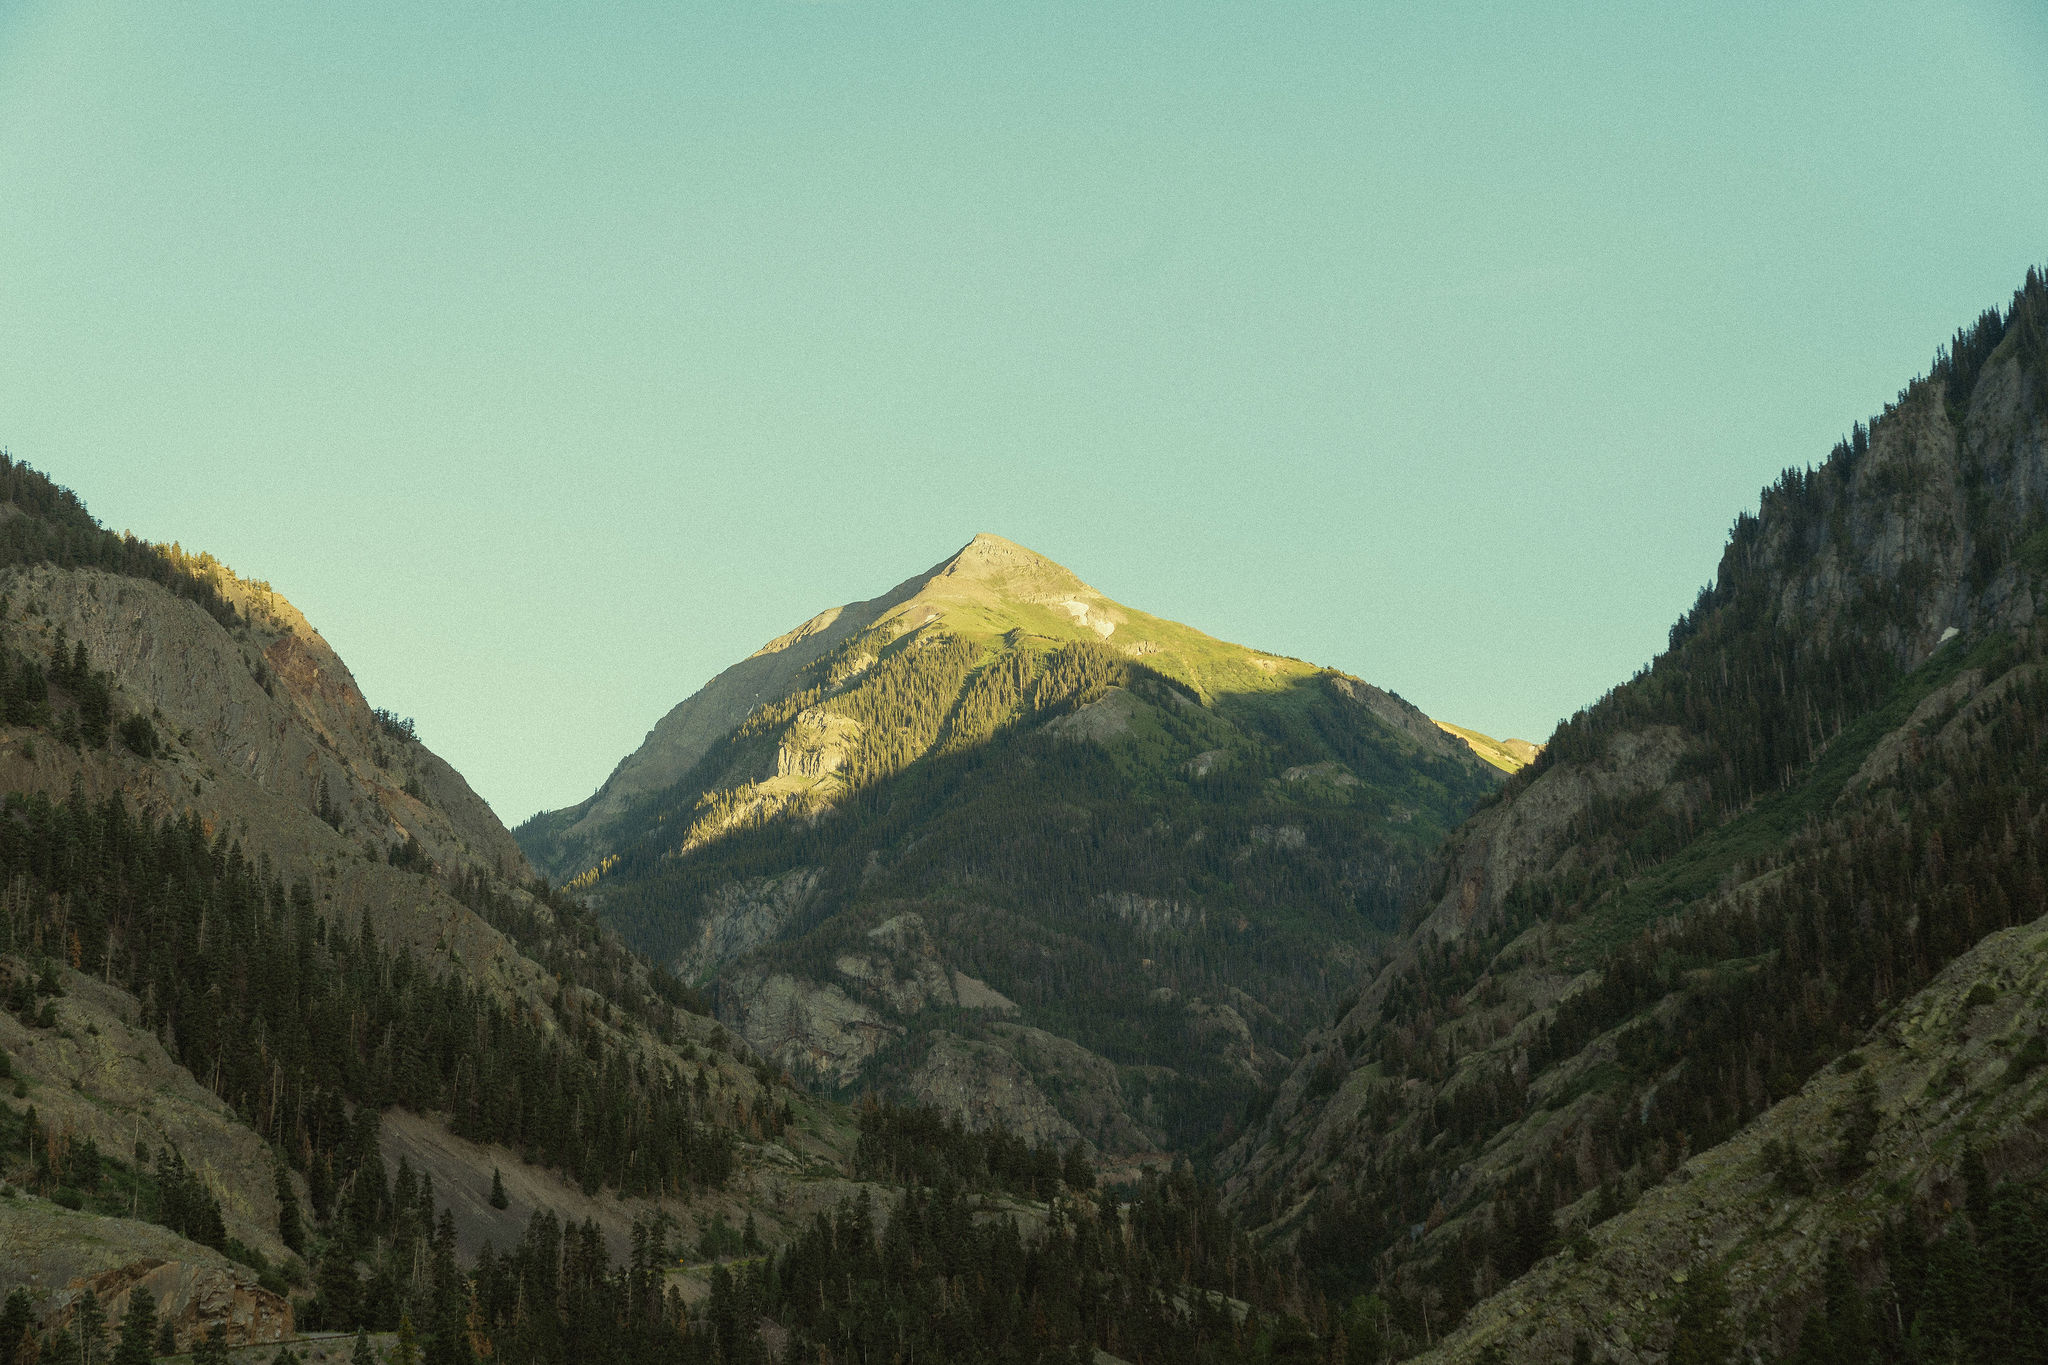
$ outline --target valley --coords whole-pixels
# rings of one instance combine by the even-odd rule
[[[2048,632],[2048,280],[2036,272],[1818,464],[1787,469],[1735,523],[1715,574],[1655,659],[1536,744],[1461,729],[1364,680],[1144,614],[1018,544],[989,534],[879,596],[821,612],[679,701],[587,800],[508,829],[407,718],[372,704],[320,632],[274,590],[205,556],[110,533],[44,473],[0,456],[0,1364],[242,1358],[320,1333],[323,1359],[762,1365],[781,1361],[1664,1362],[2048,1360]]]

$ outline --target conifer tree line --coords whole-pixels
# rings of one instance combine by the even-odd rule
[[[1908,1204],[1894,1209],[1862,1237],[1839,1236],[1829,1247],[1818,1301],[1801,1322],[1796,1347],[1784,1357],[1784,1365],[1928,1365],[1960,1361],[1967,1365],[2041,1365],[2048,1360],[2048,1193],[2034,1182],[1991,1182],[1981,1153],[1971,1149],[1960,1164],[1965,1194],[1960,1208],[1945,1210]]]
[[[395,1332],[429,1365],[573,1365],[778,1365],[782,1362],[1080,1362],[1103,1348],[1136,1365],[1342,1359],[1342,1331],[1299,1291],[1290,1263],[1265,1253],[1220,1209],[1215,1189],[1185,1168],[1149,1176],[1137,1187],[1103,1190],[1080,1154],[1025,1143],[1004,1132],[970,1133],[929,1111],[867,1105],[861,1113],[860,1170],[908,1178],[902,1193],[853,1199],[814,1219],[780,1250],[765,1253],[752,1230],[721,1239],[716,1217],[706,1225],[696,1255],[715,1257],[708,1300],[689,1309],[667,1274],[687,1254],[666,1214],[636,1220],[626,1263],[613,1265],[601,1230],[537,1209],[518,1244],[502,1252],[486,1244],[467,1269],[459,1263],[452,1214],[438,1205],[433,1181],[401,1159],[390,1179],[374,1144],[374,1113],[351,1185],[326,1220],[297,1240],[315,1266],[296,1315],[302,1330]],[[119,1345],[109,1357],[101,1304],[81,1300],[69,1326],[38,1338],[34,1324],[47,1305],[18,1289],[0,1314],[0,1365],[31,1358],[124,1359],[134,1340],[210,1358],[221,1348],[218,1332],[181,1341],[154,1327],[155,1302],[145,1292],[130,1301]],[[1038,1201],[1046,1222],[1029,1232],[1001,1204],[1005,1195]]]
[[[11,503],[27,515],[13,517],[0,524],[0,566],[46,563],[61,568],[93,568],[153,582],[199,605],[224,626],[238,626],[243,618],[215,586],[223,568],[208,555],[189,556],[175,546],[164,547],[103,529],[72,491],[59,486],[43,474],[0,450],[0,502]]]
[[[979,1131],[967,1129],[961,1119],[924,1106],[899,1106],[865,1095],[860,1108],[860,1134],[854,1158],[855,1175],[887,1184],[914,1187],[956,1185],[968,1191],[995,1190],[1047,1202],[1066,1190],[1087,1191],[1095,1187],[1095,1176],[1077,1143],[1063,1156],[1053,1144],[1032,1144],[1000,1127]]]
[[[111,676],[92,667],[83,643],[69,641],[60,626],[44,658],[0,644],[0,717],[7,725],[42,728],[73,748],[106,749],[116,734],[114,697]],[[147,716],[131,715],[117,728],[124,747],[146,758],[154,755],[159,744],[154,725]],[[0,619],[6,619],[11,603],[7,595],[0,593]]]
[[[551,1213],[535,1214],[520,1245],[503,1255],[488,1250],[478,1257],[467,1345],[509,1365],[580,1361],[691,1365],[766,1365],[884,1361],[947,1363],[1088,1361],[1098,1347],[1137,1364],[1325,1359],[1327,1344],[1310,1331],[1286,1272],[1260,1254],[1218,1209],[1213,1190],[1184,1171],[1151,1179],[1125,1199],[1075,1194],[1056,1197],[1044,1232],[1026,1235],[1013,1216],[990,1214],[957,1182],[906,1190],[883,1215],[871,1202],[849,1202],[816,1217],[784,1249],[713,1268],[709,1299],[692,1310],[662,1288],[661,1268],[671,1257],[666,1227],[651,1220],[636,1226],[629,1263],[613,1268],[596,1228],[562,1226]]]
[[[118,794],[95,803],[76,791],[64,802],[12,793],[0,809],[0,881],[12,889],[0,911],[0,953],[55,958],[128,989],[141,1001],[141,1025],[162,1035],[172,1054],[307,1176],[317,1217],[326,1217],[373,1146],[376,1113],[394,1104],[445,1115],[458,1135],[509,1146],[594,1190],[602,1185],[645,1194],[719,1184],[731,1168],[732,1096],[712,1097],[702,1080],[648,1065],[607,1042],[595,1019],[563,1002],[560,1038],[449,972],[430,973],[406,950],[385,947],[368,917],[349,935],[316,913],[311,888],[302,880],[287,889],[263,858],[252,865],[223,834],[210,840],[194,815],[158,821],[134,814]]]

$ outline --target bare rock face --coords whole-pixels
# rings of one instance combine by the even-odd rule
[[[383,851],[412,837],[444,867],[476,866],[514,880],[531,874],[510,834],[455,770],[416,741],[382,727],[343,662],[296,609],[266,587],[218,571],[214,584],[249,620],[231,634],[195,604],[148,582],[93,570],[59,569],[44,564],[0,573],[0,591],[42,637],[83,641],[94,665],[112,673],[120,693],[160,718],[159,725],[206,770],[234,774],[271,799],[317,813],[323,790],[342,831]]]
[[[675,968],[687,979],[697,979],[760,945],[776,939],[812,899],[819,883],[820,869],[802,866],[780,875],[727,884],[706,897],[704,913],[695,940],[679,958]]]
[[[756,1052],[795,1075],[835,1086],[851,1082],[869,1058],[902,1035],[902,1027],[834,984],[816,985],[786,973],[737,974],[720,984],[720,1012]]]
[[[1128,733],[1140,703],[1122,687],[1110,687],[1101,699],[1082,706],[1068,715],[1048,723],[1045,727],[1046,734],[1073,741],[1104,743]]]
[[[1156,1152],[1159,1137],[1132,1113],[1115,1066],[1077,1043],[1014,1021],[1018,1006],[984,982],[946,964],[922,915],[907,912],[885,918],[862,934],[859,947],[837,955],[831,979],[819,982],[794,973],[743,968],[719,983],[720,1016],[757,1052],[793,1074],[835,1089],[855,1083],[879,1054],[904,1042],[915,1031],[930,1030],[902,1090],[909,1101],[938,1107],[979,1131],[999,1125],[1030,1139],[1124,1154]],[[1253,1066],[1277,1066],[1282,1059],[1257,1047],[1244,1020],[1230,1005],[1192,1005],[1198,1029],[1219,1050]],[[950,1026],[932,1027],[932,1011],[946,1011]]]
[[[157,1299],[159,1320],[168,1320],[182,1342],[213,1324],[224,1324],[231,1345],[279,1341],[295,1334],[290,1301],[259,1286],[253,1272],[153,1224],[72,1212],[31,1196],[0,1199],[0,1291],[21,1285],[49,1305],[49,1327],[68,1321],[80,1294],[88,1285],[105,1305],[110,1320],[116,1323],[126,1313],[128,1293],[138,1288]]]
[[[1070,1039],[1027,1025],[1005,1022],[990,1026],[988,1035],[1021,1063],[1043,1093],[1058,1094],[1061,1115],[1099,1152],[1141,1156],[1159,1151],[1160,1136],[1146,1124],[1143,1114],[1133,1114],[1114,1064]]]
[[[1675,801],[1684,795],[1671,786],[1672,773],[1687,751],[1685,738],[1673,727],[1661,726],[1622,734],[1599,763],[1556,767],[1545,772],[1517,797],[1480,812],[1460,831],[1451,848],[1452,871],[1445,891],[1425,920],[1424,930],[1438,939],[1449,939],[1490,924],[1508,890],[1531,875],[1566,870],[1572,855],[1572,821],[1595,801],[1612,801],[1658,792]]]
[[[1002,1128],[1031,1143],[1067,1146],[1080,1140],[1080,1132],[1054,1107],[1027,1070],[1013,1055],[997,1046],[942,1032],[935,1034],[925,1061],[907,1085],[915,1102],[960,1116],[972,1131]]]

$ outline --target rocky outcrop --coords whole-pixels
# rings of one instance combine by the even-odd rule
[[[90,1138],[101,1152],[126,1158],[140,1143],[152,1154],[163,1147],[176,1151],[219,1202],[228,1233],[272,1259],[283,1259],[288,1253],[279,1237],[272,1154],[261,1138],[166,1053],[157,1037],[134,1026],[140,1010],[133,997],[74,970],[61,973],[66,994],[52,1001],[55,1028],[27,1028],[11,1013],[0,1011],[0,1042],[45,1128],[66,1144]],[[0,973],[14,980],[30,974],[26,962],[0,957]]]
[[[1503,801],[1479,812],[1458,833],[1446,853],[1449,869],[1445,890],[1423,921],[1424,932],[1442,941],[1491,924],[1509,890],[1532,875],[1568,871],[1575,856],[1573,822],[1596,801],[1620,801],[1650,793],[1673,805],[1684,803],[1687,793],[1670,779],[1687,750],[1687,741],[1674,727],[1662,726],[1620,734],[1613,742],[1607,755],[1596,763],[1554,767],[1541,774],[1511,801]]]
[[[1101,699],[1079,707],[1069,714],[1051,721],[1044,727],[1047,734],[1060,739],[1101,743],[1129,734],[1132,722],[1143,704],[1121,687],[1110,687]]]
[[[181,1342],[188,1342],[216,1323],[224,1326],[230,1344],[271,1343],[294,1335],[291,1302],[259,1285],[253,1272],[153,1224],[74,1212],[22,1193],[0,1199],[0,1292],[23,1286],[38,1303],[48,1328],[68,1322],[80,1294],[90,1286],[116,1325],[126,1311],[129,1293],[138,1289],[156,1300],[159,1321],[168,1321]]]
[[[1101,1153],[1129,1156],[1157,1153],[1162,1142],[1151,1117],[1129,1101],[1115,1064],[1069,1039],[1038,1028],[1014,1023],[1001,1023],[990,1026],[987,1035],[1021,1063],[1044,1094],[1057,1097],[1058,1109],[1071,1125]]]
[[[844,1086],[857,1077],[866,1061],[903,1034],[903,1027],[833,983],[814,984],[787,973],[740,972],[721,981],[718,994],[721,1015],[755,1051],[795,1076],[833,1087]]]
[[[980,980],[946,966],[923,918],[913,912],[887,918],[867,931],[861,949],[840,954],[833,963],[835,979],[816,983],[785,972],[743,971],[720,983],[720,1013],[756,1051],[793,1073],[835,1087],[852,1083],[870,1058],[906,1033],[906,1021],[929,1009],[956,1008],[999,1015],[1016,1012],[1015,1004]]]
[[[1011,1053],[993,1044],[941,1032],[934,1034],[925,1060],[905,1086],[912,1101],[960,1117],[972,1131],[1003,1129],[1034,1144],[1050,1143],[1063,1148],[1080,1141],[1081,1132],[1056,1109],[1025,1067]]]
[[[811,901],[819,883],[820,868],[798,867],[779,875],[726,884],[705,897],[704,913],[694,941],[677,960],[676,969],[687,979],[698,979],[755,948],[778,938]]]

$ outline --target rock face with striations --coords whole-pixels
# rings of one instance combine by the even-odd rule
[[[0,1200],[0,1284],[21,1285],[50,1296],[49,1326],[68,1324],[82,1290],[91,1287],[114,1324],[125,1314],[128,1294],[138,1288],[156,1300],[159,1321],[168,1321],[181,1341],[190,1341],[212,1325],[222,1326],[231,1345],[275,1342],[293,1336],[294,1316],[289,1300],[260,1286],[254,1273],[217,1253],[149,1223],[73,1212],[29,1195]]]

